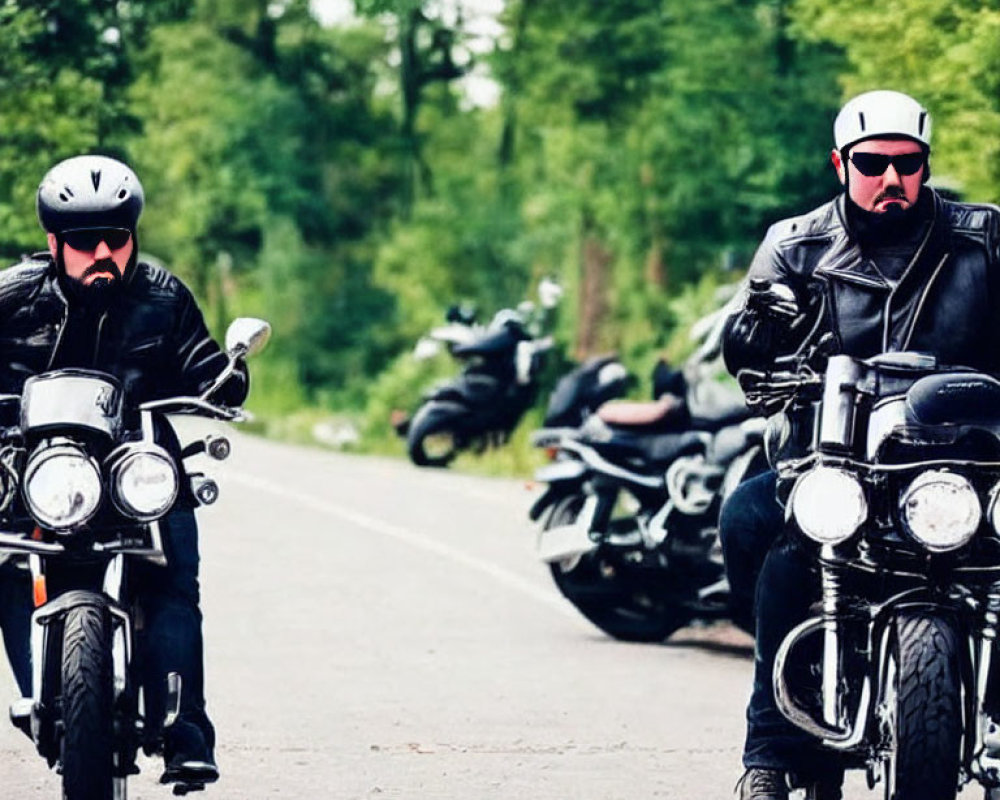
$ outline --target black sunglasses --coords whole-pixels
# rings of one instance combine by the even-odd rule
[[[97,249],[101,242],[106,243],[109,248],[113,250],[119,249],[125,246],[131,238],[131,231],[120,228],[83,228],[66,230],[62,232],[63,241],[73,249],[85,252],[91,252]]]
[[[924,152],[909,153],[898,155],[890,155],[862,152],[858,152],[850,154],[850,160],[861,174],[868,177],[883,175],[891,163],[899,175],[909,176],[918,172],[925,162],[926,158]]]

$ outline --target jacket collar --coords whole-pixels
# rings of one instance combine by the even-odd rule
[[[70,303],[62,285],[60,272],[55,260],[48,251],[43,251],[32,255],[33,259],[45,262],[44,281],[47,288],[69,309]],[[118,294],[118,298],[112,305],[116,305],[131,286],[139,267],[138,259],[133,259],[122,279],[122,286]]]
[[[890,290],[890,286],[870,261],[863,256],[859,243],[851,231],[847,221],[846,194],[842,193],[833,203],[833,212],[829,216],[828,234],[832,239],[832,243],[816,265],[815,274],[823,277],[834,278],[866,287]],[[899,281],[896,292],[905,292],[914,281],[919,285],[925,282],[940,261],[949,245],[949,231],[942,205],[943,201],[933,190],[925,188],[931,198],[931,223],[917,247],[913,258]]]

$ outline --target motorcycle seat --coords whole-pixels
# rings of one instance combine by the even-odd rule
[[[953,372],[930,375],[916,381],[906,393],[906,403],[907,415],[915,422],[925,425],[953,424],[958,425],[983,425],[1000,428],[1000,381],[988,375],[976,372]]]
[[[499,356],[508,352],[512,353],[516,347],[518,342],[529,338],[525,332],[517,326],[505,325],[498,330],[490,330],[470,342],[458,345],[452,349],[452,353],[458,357],[480,356],[487,357]]]
[[[668,433],[639,435],[623,433],[617,434],[608,441],[602,442],[592,442],[591,446],[603,457],[615,463],[640,461],[643,467],[647,467],[652,471],[660,471],[679,457],[703,451],[705,447],[705,437],[701,433],[694,431],[687,431],[680,433]]]
[[[626,429],[632,432],[674,430],[686,427],[689,419],[684,399],[671,394],[665,394],[653,402],[611,401],[604,404],[597,411],[598,417],[607,424],[616,428]]]

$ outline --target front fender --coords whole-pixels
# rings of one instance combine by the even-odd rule
[[[549,484],[545,491],[535,502],[529,511],[529,519],[533,521],[540,519],[544,512],[565,496],[572,494],[583,494],[582,486],[589,469],[581,462],[574,460],[566,460],[551,463],[537,469],[534,477],[536,482]]]
[[[431,400],[422,405],[412,418],[407,433],[408,439],[412,441],[422,437],[428,433],[442,429],[456,430],[461,428],[464,421],[469,417],[471,412],[466,406],[459,403],[440,400]]]

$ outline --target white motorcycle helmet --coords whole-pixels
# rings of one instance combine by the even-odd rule
[[[929,152],[931,140],[931,118],[928,111],[912,97],[900,92],[888,90],[876,90],[861,94],[848,101],[839,112],[834,123],[834,139],[837,150],[844,154],[847,148],[861,140],[887,136],[903,136],[921,143]]]

